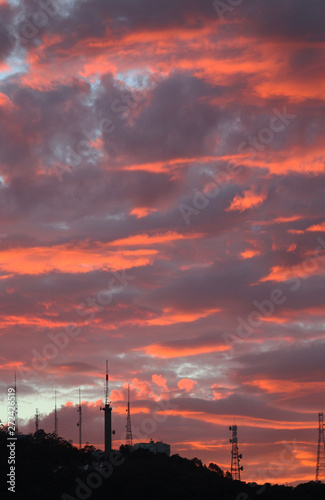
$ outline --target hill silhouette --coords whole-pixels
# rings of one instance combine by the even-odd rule
[[[197,457],[191,460],[175,455],[168,457],[163,454],[153,454],[146,450],[131,451],[128,447],[122,446],[119,451],[113,451],[108,458],[100,451],[91,446],[86,446],[80,450],[67,441],[52,434],[47,434],[41,429],[35,435],[19,436],[16,445],[16,483],[15,494],[8,492],[7,476],[8,470],[7,432],[0,431],[0,468],[2,472],[0,480],[1,500],[12,498],[16,500],[133,500],[202,500],[215,498],[221,500],[325,500],[325,484],[310,482],[293,487],[280,485],[260,485],[234,481],[216,464],[211,463],[207,468]]]

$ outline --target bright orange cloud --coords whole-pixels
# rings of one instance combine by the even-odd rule
[[[314,419],[310,421],[287,421],[275,420],[251,417],[243,415],[236,415],[236,424],[241,426],[254,427],[269,429],[284,429],[286,430],[291,429],[295,430],[300,429],[315,429],[315,424]],[[233,421],[233,415],[224,414],[220,415],[202,412],[189,411],[187,410],[174,409],[170,410],[160,411],[156,412],[166,415],[180,416],[186,419],[193,419],[219,425],[226,426]]]
[[[215,309],[192,312],[189,311],[185,312],[178,312],[171,310],[173,309],[166,308],[161,316],[151,319],[149,319],[145,322],[149,325],[170,325],[178,323],[184,323],[196,321],[198,319],[206,317],[221,311],[219,309]]]
[[[297,246],[295,243],[293,243],[287,248],[287,252],[292,252],[296,250]]]
[[[276,393],[295,394],[296,396],[314,391],[320,391],[320,392],[325,390],[325,382],[317,382],[297,381],[293,381],[281,379],[262,379],[258,380],[244,383],[245,385],[256,386],[268,393]]]
[[[248,249],[240,253],[240,255],[243,260],[252,258],[256,256],[260,255],[260,251],[252,249]]]
[[[170,232],[151,235],[145,234],[140,234],[123,239],[113,241],[109,246],[137,246],[158,244],[167,243],[173,241],[180,240],[195,239],[202,238],[204,235],[201,233],[196,234],[192,233],[185,234],[185,235],[171,231]]]
[[[14,106],[12,102],[9,97],[5,94],[0,92],[0,106],[4,108],[6,107],[9,108],[13,108]]]
[[[306,231],[315,232],[321,232],[325,231],[325,222],[322,222],[322,223],[314,225],[306,229]]]
[[[168,390],[167,384],[167,380],[161,375],[156,374],[152,375],[152,379],[153,383],[154,383],[165,390]]]
[[[137,398],[147,398],[152,399],[156,401],[159,400],[159,396],[155,395],[153,391],[152,387],[150,383],[146,381],[142,381],[137,378],[133,378],[132,381],[132,386],[137,392]]]
[[[188,378],[183,378],[177,382],[177,386],[182,390],[187,390],[185,391],[190,392],[197,384],[197,382]]]
[[[0,369],[5,370],[11,370],[20,369],[18,368],[24,365],[24,363],[22,362],[12,362],[1,364],[1,360],[0,362]]]
[[[158,210],[154,208],[144,207],[137,207],[131,210],[130,215],[134,215],[138,218],[142,218],[147,216],[157,211]]]
[[[229,350],[229,346],[223,345],[212,345],[192,346],[194,347],[187,346],[181,347],[167,346],[159,344],[153,344],[155,345],[148,346],[144,348],[146,354],[154,357],[167,358],[174,358],[178,357],[191,356],[213,352],[221,352]],[[136,350],[144,350],[142,348]]]
[[[256,193],[252,190],[247,190],[243,192],[243,196],[239,195],[239,194],[235,196],[230,205],[225,211],[238,211],[242,212],[246,210],[251,208],[255,208],[261,205],[265,201],[267,197],[267,193],[263,193],[259,194]]]
[[[88,272],[97,269],[125,269],[136,266],[143,266],[149,264],[157,251],[152,249],[134,250],[119,250],[118,252],[112,251],[109,245],[99,243],[90,245],[86,242],[75,245],[59,245],[50,247],[16,248],[0,252],[0,269],[6,272],[10,272],[18,274],[38,274],[53,271],[76,273]]]
[[[295,277],[301,279],[308,278],[308,276],[313,276],[322,274],[323,272],[324,263],[318,259],[313,256],[314,252],[312,252],[312,256],[305,259],[299,264],[291,267],[279,265],[280,266],[273,266],[270,273],[258,281],[263,282],[270,281],[279,282],[283,282]]]
[[[251,221],[253,225],[254,224],[261,226],[265,226],[277,224],[282,224],[290,222],[292,222],[305,219],[307,217],[299,215],[294,215],[296,216],[280,217],[276,217],[276,218],[265,221],[261,220],[262,221]],[[289,230],[289,232],[290,232],[295,230]]]

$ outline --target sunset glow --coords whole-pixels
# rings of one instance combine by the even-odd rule
[[[53,433],[54,389],[57,388],[59,431],[67,439],[77,443],[76,408],[80,386],[84,409],[84,441],[103,449],[103,414],[105,363],[108,359],[115,448],[125,443],[127,383],[130,387],[134,442],[161,440],[171,445],[172,453],[216,463],[226,470],[230,467],[229,426],[237,424],[240,450],[243,455],[243,479],[277,483],[307,482],[315,479],[317,414],[325,409],[325,322],[324,318],[325,238],[325,99],[324,36],[325,2],[285,0],[251,0],[239,2],[220,18],[212,0],[192,1],[62,0],[43,26],[34,26],[34,35],[25,38],[22,24],[42,8],[37,3],[0,0],[1,45],[0,52],[0,114],[2,122],[0,157],[0,211],[1,420],[6,423],[6,395],[17,371],[20,432],[33,432],[35,407],[39,408],[41,427]],[[277,477],[266,476],[268,464],[278,460],[285,443],[294,443],[293,459]],[[140,427],[155,415],[153,433]]]

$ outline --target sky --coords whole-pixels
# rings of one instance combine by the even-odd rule
[[[7,389],[12,385],[16,371],[20,432],[34,432],[34,409],[40,409],[40,425],[47,433],[54,430],[54,390],[57,390],[59,434],[78,443],[76,404],[81,387],[83,414],[83,441],[103,448],[103,402],[106,358],[109,364],[115,448],[125,443],[127,383],[130,383],[133,441],[163,440],[171,445],[172,453],[216,463],[225,470],[230,470],[230,426],[237,423],[244,481],[295,483],[315,479],[318,413],[325,410],[325,346],[324,295],[325,252],[324,91],[325,3],[321,0],[227,0],[221,1],[199,0],[42,0],[0,0],[0,209],[1,421],[6,422]]]

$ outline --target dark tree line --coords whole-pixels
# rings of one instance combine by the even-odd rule
[[[80,450],[64,439],[53,434],[46,434],[42,429],[33,435],[19,437],[16,443],[16,494],[8,492],[7,478],[8,468],[7,434],[3,429],[0,433],[0,500],[10,499],[21,500],[138,500],[206,500],[325,500],[325,485],[312,482],[293,487],[280,485],[261,485],[232,481],[229,472],[224,472],[215,462],[205,466],[199,458],[189,460],[177,455],[169,457],[163,454],[154,455],[147,450],[131,451],[127,446],[122,446],[119,452],[114,452],[108,457],[90,445]]]

